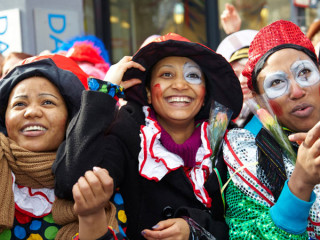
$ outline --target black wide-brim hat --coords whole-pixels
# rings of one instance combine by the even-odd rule
[[[145,72],[135,68],[130,69],[124,74],[123,81],[135,78],[142,80],[142,84],[139,84],[125,90],[126,99],[130,101],[134,101],[142,105],[148,105],[146,91],[152,67],[159,61],[166,57],[173,56],[188,57],[199,65],[205,76],[206,80],[206,93],[205,104],[195,118],[196,120],[201,119],[205,119],[209,118],[210,108],[213,100],[233,110],[232,119],[236,118],[239,114],[241,110],[243,102],[243,95],[239,81],[231,66],[226,60],[226,59],[209,48],[201,44],[192,42],[185,38],[173,33],[168,34],[155,39],[150,43],[139,49],[132,59],[134,61],[139,63],[146,68]]]

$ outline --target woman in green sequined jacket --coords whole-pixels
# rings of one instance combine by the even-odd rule
[[[320,182],[320,139],[320,112],[319,97],[320,79],[318,60],[312,44],[296,25],[287,21],[279,20],[260,30],[254,39],[249,50],[249,60],[243,72],[248,79],[248,85],[253,91],[254,95],[265,94],[281,125],[290,135],[293,147],[297,152],[296,163],[286,155],[276,140],[263,128],[257,128],[261,123],[250,122],[244,129],[231,129],[226,136],[223,148],[223,159],[227,166],[230,180],[226,192],[226,200],[228,207],[226,214],[226,219],[230,229],[230,239],[320,239],[320,191],[318,183]],[[300,146],[296,143],[304,142]],[[256,117],[251,121],[257,121]]]

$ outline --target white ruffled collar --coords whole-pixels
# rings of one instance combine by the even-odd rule
[[[166,174],[179,168],[184,166],[184,162],[182,158],[176,154],[170,152],[162,145],[160,141],[161,129],[157,122],[150,117],[150,107],[144,105],[143,110],[146,117],[146,125],[140,127],[141,149],[139,155],[139,171],[140,175],[150,180],[160,181]],[[203,203],[207,207],[211,207],[211,199],[203,185],[212,171],[212,163],[210,159],[210,156],[212,152],[207,135],[207,127],[208,123],[204,122],[201,126],[201,139],[202,143],[196,154],[196,165],[185,173],[190,181],[191,181],[195,195],[199,201]]]
[[[12,178],[13,182],[12,186],[14,194],[15,208],[21,212],[29,216],[39,218],[43,217],[51,213],[52,209],[52,205],[55,199],[54,189],[50,189],[46,188],[37,189],[21,186],[15,183],[15,176],[12,172]]]

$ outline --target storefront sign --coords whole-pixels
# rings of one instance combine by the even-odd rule
[[[63,42],[81,34],[81,30],[80,21],[77,11],[54,10],[46,9],[34,9],[34,18],[36,38],[36,50],[38,54],[42,51],[47,50],[53,51],[57,49]]]
[[[9,53],[13,51],[21,52],[22,50],[21,28],[20,23],[20,13],[19,9],[9,9],[11,10],[0,11],[0,51],[3,55],[7,55]]]

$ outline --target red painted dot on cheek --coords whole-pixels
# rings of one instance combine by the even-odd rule
[[[151,94],[152,92],[152,98],[156,98],[157,99],[161,98],[162,94],[162,92],[160,84],[158,83],[159,84],[155,84],[152,88]]]
[[[283,115],[283,112],[281,106],[276,102],[272,100],[269,100],[270,105],[275,115],[278,116],[278,117]]]
[[[202,94],[205,95],[206,93],[206,87],[204,85],[202,88]]]

